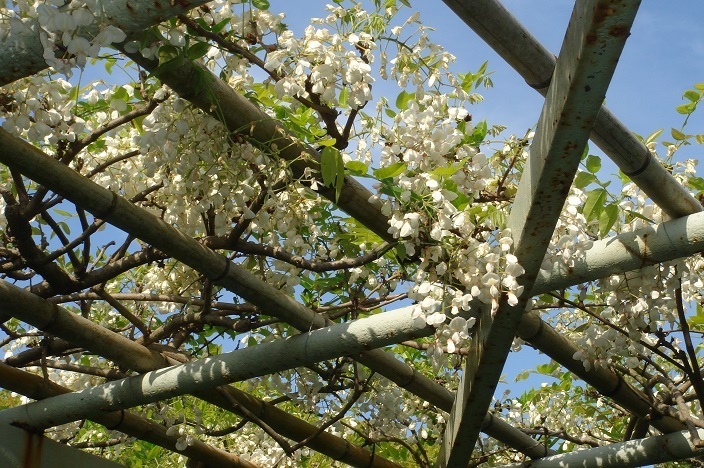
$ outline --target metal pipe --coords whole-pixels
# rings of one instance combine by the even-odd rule
[[[56,335],[92,352],[106,356],[121,366],[143,372],[159,369],[168,365],[167,360],[160,354],[118,334],[110,332],[94,323],[6,282],[0,282],[0,311],[16,317],[42,330]],[[306,439],[318,432],[318,428],[285,412],[275,406],[253,397],[235,388],[229,386],[222,389],[241,406],[257,416],[279,433],[288,438],[298,441]],[[355,466],[371,466],[380,468],[395,466],[387,460],[349,442],[342,438],[324,431],[308,442],[307,446],[334,459]],[[219,392],[204,390],[195,393],[195,396],[224,409],[242,415],[241,411]],[[0,386],[10,389],[13,387],[4,385],[7,381],[0,376]],[[522,445],[528,445],[528,441],[514,436]],[[526,438],[531,438],[518,430],[512,429]],[[21,381],[17,380],[10,385],[21,385]],[[530,453],[539,453],[537,448]]]
[[[353,356],[361,352],[432,333],[433,327],[427,325],[420,327],[412,314],[413,306],[394,311],[378,314],[351,322],[339,324],[283,339],[146,373],[141,375],[107,383],[82,391],[62,395],[0,411],[0,424],[5,423],[40,429],[46,428],[112,411],[124,409],[237,381],[241,381],[346,355]]]
[[[508,465],[508,468],[598,468],[611,466],[623,468],[630,467],[637,467],[693,458],[704,453],[704,449],[697,447],[690,431],[682,431],[671,434],[656,436],[619,443],[547,457],[540,460]],[[704,438],[704,429],[697,429],[698,443]]]
[[[443,0],[445,4],[524,78],[529,85],[545,96],[552,78],[556,60],[554,56],[497,0]],[[667,171],[651,154],[649,150],[603,105],[593,126],[591,138],[617,165],[630,178],[672,219],[702,211],[702,205],[680,184]]]
[[[216,466],[231,467],[256,468],[256,465],[235,455],[213,447],[198,440],[181,451],[176,449],[177,437],[167,435],[167,428],[161,425],[128,412],[118,411],[109,413],[96,413],[92,415],[91,420],[102,425],[111,430],[115,430],[182,454],[193,459]],[[71,394],[72,390],[33,374],[0,363],[0,387],[36,400],[40,400],[63,394]]]
[[[536,129],[535,135],[507,222],[513,238],[514,253],[525,272],[517,280],[527,293],[531,291],[572,183],[594,122],[599,111],[640,4],[640,0],[577,0],[575,4]],[[525,294],[512,305],[503,297],[496,311],[485,305],[480,308],[479,318],[473,337],[453,408],[447,423],[442,447],[437,463],[438,467],[464,467],[468,464],[479,436],[482,421],[487,412],[531,293]]]
[[[168,365],[168,361],[158,352],[147,348],[136,343],[126,337],[111,331],[81,316],[68,311],[4,280],[0,284],[0,313],[15,317],[38,328],[47,333],[65,338],[76,346],[88,348],[102,356],[117,362],[129,362],[130,368],[139,370],[159,368]]]
[[[532,293],[536,295],[603,278],[663,262],[694,255],[704,250],[704,213],[697,213],[681,218],[668,221],[594,242],[592,247],[586,251],[583,257],[575,257],[573,266],[566,266],[558,261],[553,264],[551,270],[541,270],[535,283]]]

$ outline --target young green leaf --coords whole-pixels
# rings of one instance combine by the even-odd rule
[[[341,89],[341,90],[339,94],[338,101],[341,107],[346,107],[347,105],[349,94],[349,88],[345,86]]]
[[[687,138],[685,134],[680,131],[676,129],[672,128],[671,130],[671,134],[674,139],[679,141],[684,140]]]
[[[364,163],[360,161],[350,161],[345,164],[345,168],[349,170],[353,175],[366,175],[368,170],[368,166]]]
[[[323,148],[321,156],[321,170],[324,186],[332,187],[336,180],[338,171],[338,159],[339,151],[332,147],[328,146]]]
[[[587,158],[586,162],[586,166],[587,170],[593,174],[594,173],[598,172],[601,167],[601,160],[598,156],[594,155],[589,155]]]
[[[591,173],[587,172],[579,172],[575,178],[574,182],[574,186],[577,188],[582,189],[589,185],[598,179]]]
[[[598,218],[602,211],[607,198],[607,192],[602,187],[589,193],[583,207],[583,213],[588,222]]]
[[[399,175],[406,170],[406,163],[402,162],[398,162],[382,168],[374,170],[374,176],[379,180],[391,178]]]
[[[252,0],[252,4],[257,8],[261,10],[268,10],[270,6],[270,4],[268,0]]]
[[[693,113],[696,108],[696,104],[691,102],[688,103],[680,105],[675,108],[677,112],[684,115],[688,115],[692,113]]]
[[[405,110],[407,107],[408,103],[411,99],[413,95],[412,93],[409,93],[405,91],[401,91],[398,95],[396,101],[396,107],[400,110]]]
[[[645,144],[648,144],[654,141],[662,134],[663,130],[664,129],[660,129],[655,131],[646,137],[645,142]]]
[[[482,120],[476,124],[473,130],[472,134],[465,138],[464,143],[473,146],[477,146],[481,144],[486,136],[488,132],[488,126],[486,120]]]
[[[196,42],[188,48],[186,52],[186,56],[187,56],[189,60],[194,61],[206,55],[210,48],[210,44],[206,42]]]
[[[610,204],[605,206],[602,212],[599,217],[599,232],[602,237],[606,236],[610,230],[616,222],[618,218],[619,208],[617,204]]]
[[[684,92],[683,97],[693,102],[698,102],[701,97],[700,93],[695,92],[697,91],[692,90],[688,90]]]

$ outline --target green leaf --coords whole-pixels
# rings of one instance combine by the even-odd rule
[[[385,111],[386,115],[391,118],[395,118],[396,114],[397,116],[396,112],[389,108],[386,108]]]
[[[323,180],[324,186],[332,187],[336,180],[338,171],[338,160],[339,152],[336,148],[329,147],[324,147],[321,156],[321,173]]]
[[[137,117],[131,121],[133,125],[136,128],[140,135],[144,134],[143,122],[146,117],[147,116],[144,115]]]
[[[70,235],[71,232],[69,226],[66,222],[65,222],[62,221],[57,223],[62,229],[65,232]]]
[[[78,99],[79,93],[79,86],[77,85],[73,87],[72,87],[70,91],[69,92],[68,99],[72,101],[76,101]]]
[[[396,252],[399,260],[402,261],[407,257],[407,254],[406,249],[403,243],[399,243],[396,247]]]
[[[180,49],[170,44],[166,44],[159,48],[159,64],[161,65],[174,59],[180,56]]]
[[[589,154],[589,146],[590,145],[586,144],[582,154],[580,158],[580,161],[582,161],[586,159]]]
[[[701,91],[704,91],[704,83],[696,83],[698,84],[694,84],[694,88]]]
[[[471,157],[467,157],[449,166],[439,167],[429,172],[432,175],[445,176],[449,176],[453,175],[465,166],[471,159]],[[453,191],[457,192],[456,187]]]
[[[654,141],[662,134],[663,130],[664,129],[659,129],[650,134],[645,140],[645,144],[648,144]]]
[[[680,131],[676,129],[672,128],[671,130],[671,134],[674,139],[677,140],[684,140],[686,139],[686,135]]]
[[[450,176],[454,174],[460,170],[464,165],[459,163],[448,166],[434,168],[430,173],[431,175],[442,176]]]
[[[130,98],[126,89],[122,87],[118,87],[112,95],[112,98],[118,100],[126,101]]]
[[[598,179],[591,173],[587,172],[579,172],[575,178],[574,184],[576,188],[582,189],[594,182]]]
[[[594,173],[598,172],[601,167],[601,158],[595,155],[589,155],[587,158],[586,163],[586,167],[589,172]]]
[[[334,146],[336,142],[336,139],[334,138],[329,138],[327,139],[318,141],[317,144],[318,145],[324,147]]]
[[[117,62],[117,60],[113,58],[107,58],[109,59],[105,59],[105,63],[104,66],[107,73],[110,74],[112,73],[112,69]]]
[[[653,220],[645,216],[640,213],[636,212],[635,211],[626,209],[625,211],[631,219],[627,218],[627,222],[633,221],[632,220],[632,218],[638,218],[650,223],[652,224],[656,223]]]
[[[343,87],[340,92],[338,99],[338,101],[341,107],[346,107],[347,105],[349,93],[349,88],[345,87]]]
[[[616,222],[618,218],[619,209],[618,205],[614,204],[610,204],[606,206],[599,217],[599,230],[601,237],[605,237]]]
[[[337,171],[335,182],[336,202],[338,201],[343,187],[345,182],[344,180],[345,176],[345,168],[341,153],[337,150],[337,161],[336,165]]]
[[[252,4],[257,8],[261,10],[268,10],[270,6],[270,4],[268,0],[252,0]]]
[[[684,115],[688,115],[692,113],[693,113],[696,108],[696,104],[692,102],[680,105],[675,108],[677,112]]]
[[[704,325],[704,316],[691,316],[693,317],[688,317],[688,321],[690,324],[699,325]]]
[[[465,195],[461,193],[453,200],[452,200],[451,204],[460,211],[462,211],[466,209],[470,202],[470,199]]]
[[[206,55],[210,48],[210,44],[206,42],[197,42],[187,49],[186,54],[189,60],[194,61]]]
[[[691,187],[696,189],[700,191],[704,191],[704,179],[700,177],[694,176],[696,177],[691,177],[689,180],[689,184]]]
[[[698,101],[701,97],[701,95],[695,91],[693,90],[688,90],[684,92],[683,97],[693,102],[693,103]]]
[[[607,192],[602,187],[589,193],[585,202],[583,209],[583,213],[588,222],[598,218],[602,211],[607,197]]]
[[[346,169],[348,169],[352,174],[357,175],[366,175],[368,170],[368,166],[364,163],[360,161],[350,161],[345,164]]]
[[[406,169],[406,163],[402,162],[398,162],[383,168],[377,169],[373,171],[374,177],[380,180],[391,178],[399,175],[403,173]]]
[[[215,33],[218,33],[224,29],[227,24],[232,20],[229,17],[224,19],[220,22],[212,26],[211,31]]]
[[[408,103],[411,99],[413,95],[412,93],[409,93],[405,91],[401,91],[397,97],[396,100],[396,107],[400,110],[405,110],[407,107]]]
[[[180,49],[170,45],[165,45],[159,48],[159,66],[154,70],[153,74],[157,76],[177,68],[183,64],[183,58]]]
[[[476,124],[471,135],[463,141],[466,144],[473,146],[477,146],[481,144],[486,136],[488,132],[488,126],[486,120],[482,120]]]

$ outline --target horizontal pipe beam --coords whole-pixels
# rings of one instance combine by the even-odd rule
[[[123,362],[129,355],[129,368],[138,370],[159,368],[169,364],[165,357],[158,352],[140,345],[122,335],[113,332],[79,315],[72,313],[60,306],[51,303],[29,292],[6,281],[0,280],[0,313],[15,317],[47,333],[67,339],[75,346],[86,348],[106,358],[116,362]]]
[[[33,325],[43,331],[51,333],[97,354],[104,353],[114,362],[120,366],[142,372],[146,372],[166,367],[169,363],[162,355],[128,339],[118,334],[110,332],[94,323],[6,282],[0,282],[0,311]],[[318,428],[268,403],[251,396],[233,387],[222,388],[237,404],[258,417],[283,436],[296,441],[307,439],[316,434],[317,436],[309,440],[306,446],[330,457],[353,466],[385,468],[396,466],[387,460],[326,431],[319,433]],[[195,396],[224,409],[245,416],[239,407],[232,405],[231,401],[218,391],[196,391]],[[0,375],[0,387],[5,387]],[[22,384],[19,380],[12,385]]]
[[[679,219],[675,219],[597,241],[580,257],[573,258],[573,265],[568,267],[559,260],[553,263],[550,270],[541,270],[531,293],[537,295],[608,277],[613,274],[618,274],[672,260],[692,256],[704,250],[704,213],[697,213]]]
[[[498,0],[443,0],[446,5],[525,79],[530,86],[545,96],[551,81],[557,60]],[[652,155],[648,149],[603,105],[593,126],[591,138],[618,167],[628,176],[672,219],[702,211],[702,206]]]
[[[110,411],[120,410],[201,390],[278,372],[342,356],[354,356],[364,351],[431,334],[434,328],[430,326],[419,327],[412,314],[413,306],[394,311],[378,314],[351,322],[339,324],[298,335],[210,357],[120,380],[106,383],[83,391],[62,395],[0,411],[0,424],[6,423],[39,429],[51,427]]]
[[[704,451],[701,447],[697,447],[689,430],[669,434],[656,436],[619,443],[547,457],[543,459],[517,464],[508,465],[509,468],[600,468],[610,466],[624,468],[651,465],[687,459],[702,455]],[[697,429],[697,435],[700,443],[704,436],[704,429]]]
[[[155,422],[128,412],[118,411],[109,413],[96,413],[89,419],[108,428],[165,448],[172,451],[176,451],[185,456],[214,466],[250,468],[257,468],[255,464],[219,449],[215,448],[196,439],[183,450],[176,449],[177,436],[167,436],[167,428]],[[0,363],[0,387],[36,400],[41,400],[63,394],[71,394],[72,390],[36,375]]]

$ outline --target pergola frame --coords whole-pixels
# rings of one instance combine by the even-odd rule
[[[336,326],[210,249],[111,192],[96,185],[34,147],[0,130],[0,161],[108,222],[198,271],[235,294],[307,334],[160,371],[156,370],[180,362],[85,320],[8,283],[0,284],[0,312],[10,315],[118,363],[129,361],[129,367],[146,374],[91,390],[56,396],[69,390],[50,385],[42,391],[31,390],[33,375],[0,365],[0,386],[44,401],[0,412],[0,421],[38,430],[85,417],[104,424],[113,424],[117,416],[104,411],[124,409],[175,394],[176,387],[226,409],[234,409],[222,391],[241,403],[251,397],[229,386],[219,391],[207,389],[252,375],[235,374],[223,362],[239,362],[246,354],[269,353],[268,347],[291,349],[297,342],[304,343],[300,355],[287,351],[287,361],[275,369],[263,365],[260,375],[346,354],[444,411],[451,412],[440,466],[466,466],[480,430],[535,459],[545,457],[553,453],[487,411],[513,337],[521,337],[637,416],[645,418],[653,412],[645,395],[621,381],[616,372],[602,368],[587,370],[573,356],[577,348],[533,313],[522,313],[528,293],[516,307],[502,303],[495,316],[476,302],[467,315],[479,317],[479,327],[457,396],[378,348],[413,337],[432,335],[432,327],[417,325],[406,308]],[[704,216],[700,205],[601,104],[639,3],[607,0],[577,0],[561,55],[555,60],[496,0],[444,0],[454,11],[547,98],[519,190],[510,220],[517,255],[527,274],[520,280],[532,295],[597,279],[607,275],[694,254],[704,249]],[[674,220],[652,228],[598,242],[571,272],[538,270],[590,130],[592,138],[622,170]],[[212,83],[207,93],[194,91],[190,79],[195,72],[193,64],[187,63],[161,76],[163,82],[207,113],[215,102],[223,104],[216,116],[234,133],[243,128],[257,140],[283,148],[281,156],[294,162],[291,168],[300,175],[308,167],[318,169],[315,163],[304,163],[298,158],[303,152],[318,158],[317,152],[289,138],[282,126],[266,118],[258,108],[204,69]],[[348,176],[337,205],[384,239],[390,240],[385,216],[369,201],[369,191]],[[307,446],[353,466],[392,466],[396,465],[324,431]],[[35,44],[30,47],[0,47],[0,59],[6,50],[29,66],[0,78],[0,86],[45,68]],[[171,449],[175,440],[154,429],[140,433],[138,426],[150,423],[120,412],[120,430]],[[188,456],[210,463],[253,466],[235,456],[200,443],[188,448]],[[172,9],[143,11],[134,32],[206,2],[180,2]],[[663,415],[650,421],[654,427],[676,439],[685,426],[676,419]],[[692,457],[699,453],[691,447],[656,460],[647,447],[638,464]],[[15,46],[32,43],[33,36],[25,31],[4,41]],[[286,436],[301,441],[317,431],[314,427],[289,431]],[[571,456],[572,463],[601,456],[597,449]],[[136,54],[126,54],[150,71],[159,65]],[[322,350],[312,357],[307,346],[320,336]],[[111,400],[124,385],[135,385],[117,403]],[[336,201],[334,191],[322,188],[319,194]],[[94,395],[95,407],[82,405],[88,395]],[[644,440],[639,448],[668,439]],[[611,450],[623,455],[624,444],[616,444]],[[545,463],[564,461],[562,456],[545,458]],[[152,399],[128,399],[136,394],[151,395]],[[306,424],[287,414],[290,425]],[[331,345],[347,339],[345,347]],[[190,387],[181,386],[188,378],[193,382]],[[611,10],[606,19],[599,11]],[[597,36],[597,45],[586,38]],[[217,380],[213,369],[223,374]]]

